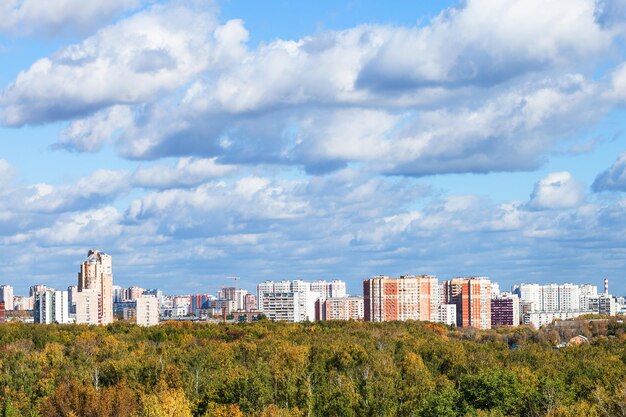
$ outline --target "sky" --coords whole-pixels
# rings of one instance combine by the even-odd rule
[[[235,281],[249,290],[265,279],[344,279],[352,294],[361,294],[362,279],[376,275],[431,274],[443,280],[458,276],[488,276],[504,289],[521,282],[601,283],[607,276],[613,293],[626,295],[626,0],[477,0],[437,2],[341,0],[308,2],[277,0],[254,2],[239,0],[57,0],[0,0],[0,203],[0,283],[11,284],[19,295],[38,282],[59,289],[75,283],[80,264],[92,247],[113,255],[114,284],[159,288],[170,294],[212,292]]]

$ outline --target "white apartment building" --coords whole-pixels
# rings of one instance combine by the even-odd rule
[[[43,324],[49,324],[53,323],[53,298],[54,292],[51,290],[45,290],[34,294],[33,319],[34,323]]]
[[[153,326],[159,324],[159,301],[157,297],[153,295],[142,295],[136,299],[136,324],[140,326]]]
[[[262,311],[269,319],[275,321],[298,322],[304,321],[302,317],[306,316],[300,311],[300,297],[301,293],[290,291],[288,292],[267,292],[263,293],[263,299]]]
[[[587,306],[589,298],[579,285],[568,283],[560,284],[552,283],[543,285],[535,284],[524,284],[514,287],[514,293],[518,295],[521,301],[528,305],[528,310],[532,312],[537,311],[543,311],[547,312],[558,311],[572,311],[587,310]]]
[[[85,289],[76,293],[76,323],[79,324],[98,325],[102,324],[101,319],[100,304],[101,296],[100,292],[94,289]]]
[[[597,296],[590,298],[589,303],[589,308],[592,312],[596,314],[614,316],[617,314],[618,308],[616,299],[609,295],[605,294],[601,294]]]
[[[440,304],[438,308],[438,322],[445,324],[449,326],[457,324],[457,317],[456,312],[457,306],[454,304]]]
[[[56,291],[51,289],[47,289],[44,291],[39,292],[34,295],[34,312],[33,319],[34,323],[50,324],[55,323],[62,324],[66,324],[70,322],[68,308],[68,295],[67,291]]]
[[[69,312],[69,305],[68,300],[69,296],[68,291],[58,291],[54,291],[53,302],[53,320],[55,323],[64,324],[70,323]]]
[[[559,287],[559,310],[564,311],[581,310],[581,292],[579,286],[571,283],[565,283]]]
[[[13,301],[14,299],[14,310],[33,310],[34,308],[34,297],[30,296],[14,296]]]
[[[513,292],[518,294],[519,298],[524,302],[530,305],[529,309],[532,311],[541,311],[543,308],[543,303],[542,286],[538,284],[522,284],[513,288]]]
[[[575,311],[558,311],[550,312],[535,311],[523,314],[523,324],[529,325],[529,324],[533,325],[536,329],[549,324],[556,320],[566,320],[573,319],[580,316],[581,314],[585,314],[587,312]]]
[[[4,302],[5,304],[5,310],[13,310],[14,308],[14,296],[13,287],[9,285],[3,285],[1,286],[0,287],[0,302]]]
[[[598,296],[598,287],[594,285],[588,284],[584,284],[580,286],[580,302],[581,310],[590,310],[590,300]]]
[[[270,318],[270,314],[265,310],[270,305],[277,308],[276,303],[281,299],[285,299],[287,303],[291,302],[292,298],[278,297],[274,296],[270,304],[266,303],[264,298],[270,294],[277,294],[298,293],[297,302],[299,303],[298,310],[299,317],[296,321],[315,321],[315,303],[320,297],[320,293],[316,291],[311,291],[311,283],[301,280],[294,280],[292,281],[282,281],[276,282],[270,281],[266,281],[257,285],[257,299],[259,310],[263,311]]]
[[[320,298],[324,299],[329,298],[341,298],[346,297],[346,282],[339,280],[325,281],[327,280],[318,280],[310,283],[310,287],[311,291],[320,293]]]

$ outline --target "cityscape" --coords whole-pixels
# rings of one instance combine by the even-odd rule
[[[0,0],[0,417],[626,417],[626,0],[452,0],[424,1],[334,0]]]
[[[142,326],[153,326],[165,321],[251,322],[263,318],[291,323],[336,320],[348,320],[379,322],[412,320],[440,323],[450,326],[483,330],[503,326],[529,325],[537,329],[557,321],[570,320],[585,315],[614,316],[626,313],[626,297],[610,295],[608,279],[604,279],[602,291],[594,284],[552,283],[548,284],[522,283],[514,285],[510,291],[501,291],[497,282],[485,277],[457,277],[439,282],[438,277],[425,275],[404,275],[397,278],[379,276],[363,279],[363,294],[347,295],[345,282],[339,279],[310,281],[299,280],[265,281],[257,284],[255,292],[233,286],[223,286],[214,294],[169,295],[158,289],[147,289],[136,286],[124,288],[114,284],[112,256],[92,248],[80,265],[76,283],[65,290],[57,290],[40,284],[31,286],[28,296],[15,295],[11,285],[0,285],[0,322],[15,320],[41,324],[64,324],[107,325],[116,320],[124,320]],[[240,277],[228,277],[236,283]]]

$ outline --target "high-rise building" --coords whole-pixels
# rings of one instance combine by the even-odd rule
[[[75,315],[76,313],[76,295],[78,291],[78,286],[76,285],[72,285],[67,288],[68,295],[68,310],[70,314]]]
[[[248,293],[248,291],[243,289],[232,287],[223,287],[218,293],[218,299],[223,300],[231,300],[235,301],[235,310],[245,310],[245,297]]]
[[[304,321],[305,314],[301,314],[300,305],[301,307],[300,298],[301,293],[292,291],[286,292],[264,292],[262,297],[263,303],[261,309],[266,316],[271,320],[277,321],[298,322]]]
[[[123,301],[134,301],[144,294],[145,290],[144,288],[136,286],[132,286],[123,290]]]
[[[34,310],[33,319],[35,323],[50,324],[52,323],[65,324],[69,323],[68,304],[68,295],[67,291],[57,291],[49,288],[44,291],[35,293],[34,300]]]
[[[291,281],[279,281],[281,282],[266,281],[257,285],[257,301],[260,310],[264,312],[269,319],[276,314],[264,310],[267,308],[280,308],[276,305],[282,300],[289,304],[296,300],[299,304],[297,311],[298,317],[297,321],[315,320],[315,302],[320,298],[318,292],[312,291],[310,283],[300,280],[295,280]],[[264,299],[267,295],[271,295],[272,299],[270,303],[266,303]],[[298,297],[284,296],[289,293],[298,293]]]
[[[101,293],[95,289],[84,289],[76,293],[76,323],[81,324],[98,325],[103,324],[101,320],[102,319],[101,308]]]
[[[111,256],[100,252],[96,250],[90,250],[85,261],[81,265],[81,269],[78,275],[78,293],[82,292],[86,290],[91,290],[96,291],[99,295],[98,318],[99,324],[108,324],[113,322],[112,265],[112,261]]]
[[[364,315],[365,321],[381,322],[398,320],[399,316],[398,311],[399,294],[398,289],[398,284],[396,279],[392,279],[387,276],[378,276],[364,280],[363,285],[364,307]]]
[[[14,299],[14,310],[33,310],[34,308],[34,297],[18,296],[14,296],[13,301]]]
[[[0,301],[0,324],[4,324],[6,321],[6,316],[5,303],[2,301]]]
[[[143,295],[136,299],[136,321],[137,325],[142,326],[151,326],[159,324],[159,302],[156,296],[150,295]]]
[[[539,311],[551,312],[558,311],[587,311],[590,297],[597,293],[597,288],[589,285],[580,286],[575,284],[569,283],[560,284],[552,283],[543,285],[535,284],[522,284],[514,287],[513,293],[517,294],[522,302],[526,304],[528,312]]]
[[[581,309],[581,295],[580,286],[570,283],[566,283],[559,286],[559,310],[564,311],[577,311]]]
[[[200,314],[201,310],[208,310],[210,307],[211,294],[195,294],[191,296],[190,312],[196,315]],[[143,295],[149,295],[148,293]]]
[[[55,290],[53,297],[53,322],[60,324],[65,324],[70,323],[69,314],[68,291]]]
[[[316,303],[316,320],[320,321],[329,320],[363,320],[364,314],[364,303],[362,297],[347,297],[320,298]]]
[[[5,310],[13,310],[14,306],[13,298],[14,296],[13,291],[13,287],[9,285],[3,285],[1,286],[0,287],[0,302],[4,302],[5,308]]]
[[[253,311],[257,309],[257,299],[256,295],[249,293],[245,295],[244,302],[244,310],[247,311]]]
[[[38,293],[46,291],[48,288],[48,287],[42,284],[37,284],[32,286],[31,286],[29,290],[29,294],[32,298],[33,297]]]
[[[50,290],[46,290],[42,291],[36,291],[34,294],[34,304],[33,319],[34,323],[43,324],[49,324],[53,323],[53,301],[54,291]]]
[[[468,278],[457,278],[444,282],[444,296],[447,304],[455,304],[457,307],[457,326],[462,327],[473,327],[479,329],[487,329],[491,328],[491,284],[490,280],[484,277],[472,277]]]
[[[456,313],[456,304],[439,304],[439,316],[437,321],[441,323],[445,324],[449,326],[456,326],[457,322]]]
[[[125,289],[118,285],[112,285],[112,295],[113,303],[123,302],[124,300],[124,295]]]
[[[311,282],[310,286],[312,291],[319,293],[321,299],[332,298],[339,298],[346,297],[346,283],[341,280],[333,280],[331,281],[321,280]]]
[[[598,287],[594,285],[590,284],[584,284],[580,286],[580,309],[583,311],[590,311],[590,300],[598,296]]]
[[[543,300],[543,290],[541,285],[537,284],[523,284],[513,287],[513,293],[517,294],[522,301],[528,305],[527,310],[530,311],[541,311],[544,305]]]
[[[491,327],[508,326],[518,326],[520,323],[520,303],[517,295],[508,293],[502,293],[497,297],[491,299]]]
[[[609,316],[615,316],[617,313],[617,303],[615,299],[609,294],[602,293],[595,297],[589,299],[589,307],[592,312],[596,314],[604,315]]]
[[[394,279],[384,276],[375,277],[364,281],[364,313],[366,321],[414,320],[433,321],[438,321],[439,290],[437,278],[433,276],[414,276],[410,275]]]

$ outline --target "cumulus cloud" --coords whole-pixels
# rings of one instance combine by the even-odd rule
[[[309,173],[337,170],[352,162],[361,162],[373,170],[384,173],[419,176],[442,173],[506,171],[534,169],[542,163],[545,154],[561,139],[594,121],[605,111],[606,105],[597,98],[597,86],[578,73],[556,79],[548,78],[502,89],[479,103],[461,103],[430,110],[419,109],[309,108],[283,109],[275,112],[226,117],[222,114],[197,113],[193,105],[186,102],[176,107],[156,106],[143,118],[144,122],[129,129],[120,138],[118,144],[121,153],[130,158],[150,159],[187,153],[200,156],[217,156],[230,163],[246,164],[271,163],[304,166]]]
[[[215,39],[222,40],[229,46],[243,35],[227,36],[231,32],[240,32],[239,23],[228,23],[221,30],[214,20],[211,13],[192,10],[179,6],[161,6],[157,5],[101,30],[81,43],[67,47],[51,57],[39,59],[28,70],[22,71],[14,81],[3,91],[0,101],[3,107],[2,118],[5,124],[19,126],[28,123],[38,123],[68,119],[88,114],[113,105],[138,104],[154,100],[161,94],[174,90],[207,68],[212,59],[223,58],[225,51],[215,46]],[[238,49],[233,48],[231,53],[238,54]],[[219,34],[213,35],[216,29],[220,29]]]
[[[564,171],[551,173],[542,179],[536,184],[530,199],[529,206],[535,209],[567,209],[579,207],[585,200],[584,186],[579,182],[575,180],[569,172]]]
[[[595,192],[608,191],[626,191],[626,153],[622,153],[619,157],[613,164],[613,165],[603,172],[598,175],[593,183],[592,188]]]
[[[118,208],[106,203],[81,210],[52,213],[23,212],[5,222],[0,208],[0,259],[10,255],[13,247],[28,248],[45,260],[48,252],[97,246],[114,253],[117,283],[138,283],[183,292],[181,285],[201,286],[208,275],[227,275],[237,264],[237,272],[251,284],[261,279],[289,275],[297,264],[298,277],[313,278],[332,274],[355,283],[372,273],[434,273],[443,278],[455,273],[478,273],[490,275],[504,285],[521,273],[539,273],[562,266],[570,279],[588,280],[586,265],[623,247],[622,231],[626,224],[626,201],[616,201],[598,205],[579,200],[576,204],[555,204],[555,195],[568,199],[567,189],[577,189],[575,182],[568,173],[554,173],[540,180],[530,201],[495,202],[473,195],[440,196],[411,178],[369,176],[359,171],[344,169],[330,174],[283,179],[255,175],[211,181],[190,188],[150,191],[127,204],[119,198],[113,201]],[[15,265],[16,259],[3,264],[1,271],[22,271],[25,266]],[[185,283],[170,283],[172,274],[189,276]],[[80,261],[82,256],[62,256],[66,263]],[[608,261],[603,263],[605,272],[619,267]],[[551,210],[539,210],[533,206],[539,202]],[[574,256],[585,247],[585,260]],[[98,179],[81,182],[97,185]],[[572,266],[581,269],[570,276]],[[59,270],[66,271],[67,265],[59,264]],[[170,264],[175,272],[163,268]]]
[[[230,165],[222,165],[217,163],[215,158],[207,159],[185,158],[180,158],[174,167],[159,165],[139,169],[133,174],[132,183],[137,187],[166,189],[171,188],[183,188],[198,185],[210,179],[224,176],[233,172],[237,168]]]
[[[131,109],[127,106],[113,106],[97,113],[91,117],[74,121],[60,133],[58,142],[52,147],[55,149],[63,149],[74,150],[82,152],[96,152],[100,150],[104,144],[113,138],[115,132],[121,132],[123,129],[131,126],[133,122],[133,115]]]
[[[94,242],[102,242],[119,235],[123,229],[120,224],[121,214],[113,207],[103,207],[103,208],[92,210],[88,210],[78,213],[69,213],[61,215],[50,227],[43,228],[32,233],[32,238],[36,239],[41,245],[65,245],[67,244],[88,246]]]
[[[0,159],[0,185],[4,185],[9,183],[15,175],[15,171],[13,167],[6,160],[2,159]]]
[[[92,1],[70,0],[59,0],[51,2],[42,2],[35,0],[5,0],[0,3],[0,31],[18,35],[29,35],[35,33],[42,35],[51,35],[76,31],[81,32],[91,30],[109,22],[114,17],[125,11],[135,8],[141,4],[140,0],[96,0]]]
[[[294,40],[277,40],[247,49],[248,33],[239,19],[219,25],[210,12],[195,12],[182,6],[155,6],[101,30],[97,34],[48,58],[42,58],[21,74],[2,94],[3,118],[9,126],[91,116],[74,122],[61,133],[57,147],[92,152],[116,137],[119,154],[132,159],[156,159],[164,157],[217,157],[230,163],[269,163],[304,166],[310,174],[340,169],[352,162],[366,162],[386,173],[416,176],[450,172],[480,172],[535,169],[559,138],[599,117],[608,107],[598,95],[599,86],[584,75],[593,66],[594,58],[611,47],[616,33],[600,22],[594,0],[542,2],[537,0],[502,3],[494,0],[473,0],[446,10],[422,27],[363,25],[341,31],[328,31]]]
[[[128,179],[129,175],[126,171],[97,170],[88,176],[82,178],[74,184],[57,186],[46,183],[40,183],[22,187],[15,187],[4,190],[2,203],[0,203],[0,208],[7,208],[14,212],[55,213],[88,209],[114,200],[121,195],[129,191],[130,187]]]

